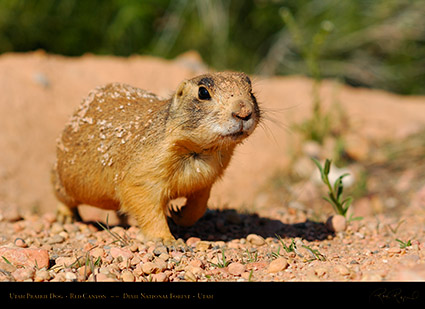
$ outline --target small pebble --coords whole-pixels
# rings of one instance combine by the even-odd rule
[[[241,274],[245,272],[246,268],[246,266],[242,264],[237,262],[233,262],[228,265],[228,272],[232,275],[236,276],[240,276]]]
[[[188,246],[192,246],[194,245],[201,240],[200,238],[196,237],[191,237],[187,239],[186,243]]]
[[[196,250],[203,252],[206,251],[211,248],[211,243],[207,241],[200,241],[196,243]]]
[[[153,251],[153,254],[157,256],[161,255],[163,253],[168,253],[167,247],[165,246],[160,246],[156,247]]]
[[[58,234],[56,235],[55,235],[49,238],[47,241],[48,244],[55,244],[62,243],[65,239],[64,237]]]
[[[32,268],[17,268],[12,274],[16,281],[26,281],[30,279],[32,279],[35,274],[35,270]]]
[[[268,273],[276,273],[285,269],[288,267],[288,263],[286,259],[282,257],[279,257],[271,262],[267,270]]]
[[[38,270],[35,272],[34,281],[37,282],[48,281],[51,277],[50,273],[46,270],[44,269],[40,269],[42,270]]]
[[[95,257],[93,258],[103,257],[104,253],[104,250],[102,248],[96,247],[98,248],[95,248],[91,250],[90,251],[90,256]]]
[[[28,246],[25,241],[24,239],[20,238],[16,238],[14,242],[14,244],[18,247],[23,248],[27,248]]]
[[[142,265],[142,269],[145,274],[150,274],[158,272],[159,268],[158,267],[155,263],[151,262],[147,262]]]
[[[167,263],[163,260],[159,258],[157,258],[156,260],[155,258],[155,263],[157,270],[157,272],[163,272],[166,268],[167,270]]]
[[[164,273],[156,273],[158,274],[154,274],[150,275],[152,276],[152,281],[155,282],[166,282],[167,280],[167,275]]]
[[[110,255],[114,258],[116,258],[121,257],[125,259],[129,259],[133,257],[133,253],[128,249],[115,247],[112,247],[110,250]]]
[[[337,232],[342,232],[346,230],[347,224],[345,217],[341,215],[336,215],[329,217],[327,221],[326,222],[326,226],[330,231]]]
[[[125,282],[134,282],[135,280],[135,278],[131,271],[124,270],[121,274],[121,279]]]
[[[197,279],[196,275],[195,275],[190,271],[186,271],[184,275],[184,279],[187,281],[189,281],[193,282],[197,281]]]
[[[64,231],[63,225],[57,222],[54,222],[51,227],[50,233],[51,232],[53,234],[58,234],[63,231]]]
[[[112,276],[101,273],[100,273],[96,275],[96,280],[100,282],[115,282],[118,280]]]
[[[58,266],[64,267],[68,267],[72,265],[76,262],[76,258],[74,257],[59,257],[55,260],[55,264]]]
[[[65,275],[65,279],[69,281],[73,281],[77,279],[77,275],[75,273],[71,272],[66,272]]]
[[[249,234],[246,238],[248,242],[252,244],[252,245],[261,246],[265,244],[265,241],[263,237],[255,234]]]

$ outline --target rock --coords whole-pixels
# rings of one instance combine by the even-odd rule
[[[199,251],[205,252],[206,251],[210,248],[211,248],[211,243],[207,241],[200,241],[196,243],[196,249]]]
[[[196,282],[197,280],[196,274],[195,276],[191,271],[186,271],[184,277],[185,280],[188,281]]]
[[[157,272],[161,272],[167,269],[167,263],[163,260],[158,258],[154,260],[156,261],[154,262],[157,268]]]
[[[44,269],[40,269],[35,272],[34,280],[35,282],[39,282],[48,281],[51,277],[50,273],[46,270]]]
[[[81,279],[81,281],[83,281],[89,276],[92,274],[91,266],[89,265],[85,265],[78,268],[78,274]]]
[[[129,247],[130,251],[134,252],[138,251],[139,245],[140,244],[134,243],[132,245],[131,243],[130,249]]]
[[[102,273],[100,273],[96,275],[96,281],[103,282],[115,282],[118,280],[112,276],[114,275],[108,274],[109,275]]]
[[[31,267],[44,268],[44,267],[48,268],[49,264],[49,258],[48,251],[44,249],[24,248],[14,248],[2,247],[0,250],[0,256],[6,258],[12,265],[17,266]]]
[[[201,267],[189,265],[184,268],[184,269],[186,272],[190,272],[196,276],[200,276],[204,271]]]
[[[3,271],[0,271],[0,282],[15,282],[16,280],[12,275],[11,273]],[[1,213],[0,215],[1,217]]]
[[[246,268],[246,266],[238,262],[233,262],[228,265],[228,272],[232,275],[236,276],[240,276],[241,274],[245,272]]]
[[[90,256],[95,257],[93,258],[103,257],[104,253],[104,250],[101,248],[98,247],[93,249],[90,252]]]
[[[141,260],[139,256],[137,255],[136,255],[131,259],[130,264],[134,266],[135,265],[136,265],[140,264]]]
[[[56,214],[53,212],[46,212],[48,213],[44,213],[42,217],[43,219],[44,220],[51,225],[52,224],[56,221]]]
[[[248,242],[252,244],[252,245],[261,246],[265,244],[265,241],[263,237],[255,234],[249,234],[246,238]]]
[[[150,274],[157,273],[159,270],[159,268],[156,264],[152,262],[147,262],[142,265],[142,269],[145,274]]]
[[[158,273],[156,274],[152,274],[152,276],[151,277],[153,282],[166,282],[168,278],[166,274],[164,273]]]
[[[204,263],[200,260],[199,259],[195,259],[189,262],[189,264],[190,266],[197,267],[201,268],[204,267]]]
[[[28,246],[25,241],[24,239],[20,238],[16,238],[14,242],[14,244],[18,247],[23,248],[27,248]]]
[[[31,281],[35,274],[35,272],[34,268],[30,268],[26,267],[28,268],[19,268],[15,270],[12,274],[16,281],[26,281],[30,280]]]
[[[62,243],[65,239],[64,237],[58,234],[56,235],[55,235],[49,238],[47,241],[48,244],[55,244]]]
[[[110,251],[110,255],[114,258],[117,258],[121,256],[124,259],[130,259],[133,257],[133,253],[128,249],[115,247],[111,247]]]
[[[134,282],[135,280],[135,278],[131,271],[125,270],[121,273],[121,279],[125,282]]]
[[[286,259],[282,257],[279,257],[271,262],[267,270],[268,273],[275,273],[283,270],[287,268],[288,267],[288,263]]]
[[[78,225],[71,223],[67,223],[63,225],[64,230],[69,233],[75,233],[79,231],[79,229]]]
[[[3,260],[4,261],[0,261],[0,270],[3,271],[8,272],[10,273],[15,271],[16,269],[16,267],[8,263],[7,263]]]
[[[71,272],[66,272],[65,275],[65,279],[68,281],[73,281],[77,279],[77,275],[75,273]]]
[[[157,256],[161,255],[163,253],[168,253],[167,247],[165,246],[158,246],[153,250],[153,254]]]
[[[192,246],[199,242],[201,239],[197,237],[191,237],[186,240],[186,244],[189,246]]]
[[[157,257],[160,259],[164,261],[167,261],[170,257],[171,256],[167,253],[162,253]]]
[[[57,222],[55,222],[51,225],[51,230],[49,231],[53,234],[58,234],[63,231],[64,231],[63,225]]]
[[[65,267],[65,268],[70,266],[74,264],[76,262],[76,258],[74,257],[59,257],[55,260],[55,264],[58,266]]]
[[[62,282],[66,281],[65,277],[65,273],[64,272],[60,272],[56,274],[50,281],[51,282]],[[91,277],[91,281],[94,281],[93,276]]]
[[[341,232],[346,230],[347,224],[345,217],[341,215],[334,215],[330,217],[329,217],[326,223],[326,227],[331,231],[336,232]]]

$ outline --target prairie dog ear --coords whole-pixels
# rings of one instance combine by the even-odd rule
[[[176,97],[179,98],[184,94],[184,91],[188,83],[188,81],[186,80],[182,82],[181,82],[178,87],[176,93]]]

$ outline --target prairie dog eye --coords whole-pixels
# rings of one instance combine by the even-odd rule
[[[199,86],[198,94],[198,98],[201,100],[207,100],[211,99],[211,97],[209,92],[206,88],[201,86],[200,88]]]

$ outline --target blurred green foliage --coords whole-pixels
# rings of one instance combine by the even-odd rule
[[[315,78],[332,77],[353,85],[380,88],[403,94],[425,94],[425,4],[422,0],[221,0],[64,0],[0,0],[0,53],[11,51],[21,52],[38,49],[43,49],[50,53],[77,56],[87,53],[127,56],[133,54],[147,54],[170,58],[189,50],[197,50],[208,64],[217,69],[231,69],[266,75],[283,74],[305,74]],[[321,32],[327,35],[317,35]],[[323,41],[315,42],[318,38]]]

